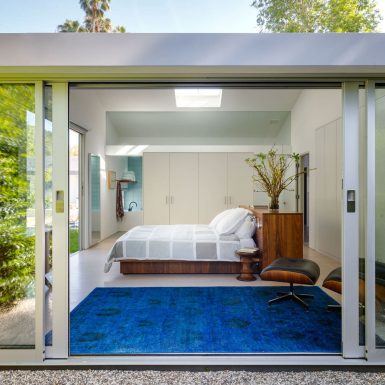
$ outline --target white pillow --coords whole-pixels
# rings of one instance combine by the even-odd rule
[[[230,214],[230,212],[234,209],[230,209],[221,212],[215,216],[211,222],[210,221],[209,227],[214,228],[215,228],[217,224],[221,221],[221,219],[225,218],[225,216]]]
[[[233,209],[219,221],[215,227],[216,230],[219,235],[226,235],[235,233],[236,231],[242,224],[249,213],[247,209],[240,208]]]
[[[252,238],[254,236],[256,229],[256,225],[255,221],[251,215],[248,215],[244,221],[236,231],[235,233],[239,238],[240,239]]]

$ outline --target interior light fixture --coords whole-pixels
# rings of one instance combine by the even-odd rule
[[[132,145],[106,145],[105,150],[106,155],[113,156],[121,156],[126,155],[135,147]]]
[[[130,156],[134,156],[141,155],[144,150],[149,146],[147,145],[137,145],[126,155]]]
[[[222,89],[207,88],[199,89],[187,88],[189,89],[175,89],[175,93],[176,107],[181,108],[201,108],[220,107],[222,98]]]

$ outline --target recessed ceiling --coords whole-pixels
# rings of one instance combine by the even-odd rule
[[[179,112],[161,111],[155,112],[107,112],[107,145],[127,144],[173,145],[241,145],[274,143],[284,124],[290,115],[288,111],[204,111],[194,112],[190,111]],[[113,136],[109,133],[114,130]]]
[[[168,89],[76,89],[72,89],[70,93],[81,93],[83,99],[87,99],[87,92],[90,95],[96,95],[106,111],[180,111],[184,108],[176,108],[174,89],[170,88]],[[231,111],[291,111],[301,91],[297,90],[276,89],[272,90],[258,89],[223,89],[222,94],[222,101],[220,107],[210,108],[210,110]],[[200,111],[198,107],[195,111]]]

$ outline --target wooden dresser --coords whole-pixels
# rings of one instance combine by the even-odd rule
[[[281,257],[299,258],[303,258],[303,214],[290,212],[271,212],[267,210],[262,210],[256,209],[246,206],[240,206],[249,209],[257,219],[256,242],[262,256],[262,264],[261,268],[268,266],[274,260]]]

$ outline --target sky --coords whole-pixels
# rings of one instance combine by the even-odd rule
[[[256,9],[250,6],[252,0],[111,0],[111,9],[107,15],[112,21],[113,25],[123,25],[127,32],[150,32],[159,33],[163,32],[188,33],[202,32],[223,33],[252,33],[259,32],[256,22]],[[58,25],[62,23],[67,19],[77,19],[81,22],[83,14],[79,7],[78,0],[2,0],[0,16],[0,33],[18,32],[55,32]],[[385,0],[377,0],[378,6],[384,19],[380,26],[380,31],[385,33]]]

